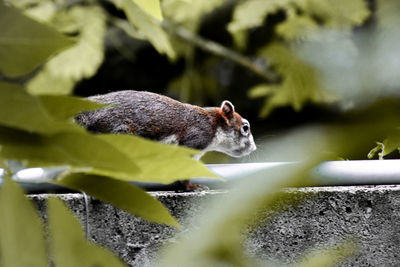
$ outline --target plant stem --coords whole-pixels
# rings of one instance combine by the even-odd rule
[[[230,49],[215,42],[204,38],[196,34],[191,32],[185,28],[181,26],[177,25],[170,21],[166,19],[164,19],[161,25],[165,30],[173,34],[177,37],[191,43],[199,48],[225,58],[227,58],[242,66],[263,78],[269,82],[277,82],[279,78],[277,74],[266,69],[263,69],[258,66],[248,58],[235,51]]]

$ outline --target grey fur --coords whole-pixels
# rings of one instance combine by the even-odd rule
[[[133,134],[158,141],[173,140],[180,145],[206,151],[215,150],[219,150],[215,140],[222,138],[216,138],[216,133],[222,131],[228,134],[235,131],[233,124],[227,123],[226,118],[220,117],[219,108],[203,108],[196,106],[182,103],[165,96],[149,92],[140,91],[126,90],[88,98],[95,102],[111,105],[95,111],[83,112],[76,117],[76,121],[90,131],[97,133],[114,133]],[[247,154],[256,149],[253,140],[253,146]],[[239,142],[239,140],[224,140],[230,142]],[[230,120],[237,120],[234,115]],[[234,148],[239,144],[232,144]],[[225,153],[230,154],[229,151],[224,150]]]

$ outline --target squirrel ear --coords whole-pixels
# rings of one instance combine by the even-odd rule
[[[221,106],[222,114],[229,119],[233,116],[234,112],[234,108],[233,104],[229,101],[226,100],[222,102]]]

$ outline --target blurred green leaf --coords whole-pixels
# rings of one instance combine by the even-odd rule
[[[22,130],[43,134],[52,134],[65,131],[76,132],[83,132],[83,129],[69,121],[64,121],[58,120],[49,113],[41,104],[40,99],[25,92],[23,88],[17,85],[3,82],[0,82],[0,124],[9,127],[13,127]],[[79,108],[79,105],[75,110]]]
[[[228,30],[232,33],[241,30],[248,29],[254,27],[261,26],[266,16],[269,14],[275,13],[279,9],[287,5],[292,1],[284,0],[274,0],[270,1],[256,0],[248,0],[240,3],[235,7],[232,20],[228,25]]]
[[[179,179],[187,179],[197,177],[204,177],[214,178],[218,177],[200,162],[191,158],[199,151],[175,146],[162,144],[146,140],[138,137],[126,135],[93,135],[85,132],[81,133],[61,133],[50,136],[42,136],[7,128],[0,127],[0,143],[2,147],[0,154],[3,158],[26,161],[28,167],[36,167],[68,165],[72,171],[76,171],[106,176],[128,181],[151,181],[163,183],[170,183]]]
[[[293,15],[288,18],[283,22],[278,25],[276,29],[277,33],[279,34],[287,40],[308,40],[318,38],[317,32],[319,29],[318,24],[307,15]]]
[[[54,57],[45,65],[44,69],[35,76],[27,85],[28,91],[34,94],[69,94],[72,90],[75,83],[83,78],[88,78],[94,75],[97,71],[104,58],[104,39],[106,31],[106,16],[102,8],[95,6],[76,6],[58,13],[53,24],[57,25],[59,29],[69,32],[78,32],[77,43],[73,46]]]
[[[235,42],[236,46],[240,49],[244,49],[247,44],[247,32],[250,28],[257,27],[262,25],[264,20],[268,14],[272,14],[276,12],[280,9],[286,7],[292,0],[274,0],[270,1],[258,0],[249,0],[245,1],[241,1],[238,5],[236,5],[233,13],[232,20],[227,26],[228,31],[230,32]]]
[[[46,23],[52,20],[57,13],[57,4],[53,2],[48,0],[44,1],[45,0],[41,0],[37,1],[28,1],[26,2],[30,2],[21,7],[22,8],[25,15],[40,22]],[[19,1],[11,1],[10,5],[11,4],[13,4]],[[17,5],[14,6],[18,7]]]
[[[400,135],[390,135],[385,139],[381,142],[377,142],[377,146],[371,150],[368,154],[368,158],[374,158],[377,154],[379,159],[382,159],[389,154],[395,151],[395,150],[399,150],[400,152]]]
[[[196,32],[201,21],[203,16],[213,11],[225,3],[225,0],[210,0],[206,1],[198,0],[187,1],[175,0],[163,0],[162,3],[163,9],[166,17],[175,22],[184,25],[185,28],[191,31]]]
[[[350,1],[344,0],[306,0],[298,2],[301,7],[308,13],[312,16],[319,18],[324,22],[326,26],[344,29],[350,29],[354,26],[359,26],[369,17],[370,13],[366,1],[362,0],[354,0]]]
[[[49,69],[45,66],[37,75],[28,82],[27,87],[27,91],[31,94],[36,95],[45,94],[62,95],[66,95],[71,93],[73,89],[75,84],[74,80],[57,76],[52,75]]]
[[[137,164],[129,159],[129,157],[109,143],[104,141],[96,136],[84,132],[80,133],[60,133],[49,136],[42,136],[0,127],[0,143],[2,147],[0,154],[3,158],[28,161],[27,166],[34,167],[38,167],[68,165],[74,170],[79,170],[91,173],[116,177],[121,179],[132,180],[139,171]]]
[[[287,198],[287,194],[279,190],[286,186],[297,186],[307,183],[304,175],[306,171],[312,164],[287,165],[261,170],[240,181],[226,194],[218,196],[208,206],[213,208],[208,209],[196,219],[196,229],[192,229],[181,236],[176,243],[166,246],[161,255],[161,259],[158,266],[168,267],[175,266],[263,266],[254,259],[246,255],[242,240],[243,236],[243,230],[250,223],[254,223],[254,216],[259,212],[281,203],[283,198]]]
[[[48,259],[46,253],[46,246],[43,229],[41,222],[33,204],[25,197],[23,191],[10,179],[6,177],[5,181],[1,188],[0,195],[0,266],[25,267],[25,266],[40,267],[47,266]]]
[[[356,252],[355,245],[350,242],[346,243],[334,248],[317,249],[312,251],[303,257],[303,259],[299,262],[292,266],[294,267],[321,267],[336,266],[342,261]]]
[[[72,96],[65,96],[59,95],[61,96],[47,95],[42,95],[37,97],[38,98],[43,107],[47,110],[48,113],[52,115],[52,116],[61,120],[66,120],[71,119],[81,112],[86,111],[98,109],[105,106],[105,105],[93,102],[86,99]]]
[[[248,92],[248,96],[251,98],[265,97],[266,96],[272,94],[275,90],[274,86],[264,84],[260,84],[251,88]]]
[[[11,6],[7,6],[0,0],[0,73],[10,77],[14,77],[24,75],[30,73],[52,55],[74,44],[73,40],[66,37],[52,28],[37,22],[23,15],[15,8]]]
[[[160,0],[133,0],[136,4],[149,14],[151,15],[158,20],[161,21],[163,20],[162,12],[160,4]]]
[[[217,178],[218,176],[213,173],[203,164],[199,161],[192,158],[192,156],[198,154],[199,151],[183,147],[162,144],[150,141],[140,137],[125,135],[99,135],[98,138],[107,142],[126,154],[131,160],[140,166],[141,172],[135,176],[132,180],[141,181],[155,181],[163,183],[169,183],[179,179],[186,179],[200,177]]]
[[[110,203],[117,207],[149,221],[179,227],[179,223],[175,220],[164,206],[155,198],[139,187],[117,180],[100,176],[80,174],[79,172],[74,174],[70,174],[55,182],[56,184],[84,192],[102,201]]]
[[[115,5],[124,11],[130,23],[134,26],[146,37],[159,53],[168,55],[173,60],[176,56],[175,52],[171,44],[169,38],[167,34],[151,15],[149,15],[142,9],[132,0],[114,0]]]
[[[268,90],[274,91],[274,93],[266,99],[266,103],[262,108],[260,112],[260,117],[266,117],[276,107],[291,105],[295,111],[299,111],[306,102],[315,102],[319,103],[330,102],[334,99],[326,93],[321,86],[317,71],[310,66],[295,55],[291,50],[280,44],[274,43],[259,51],[259,55],[265,57],[270,61],[272,66],[282,75],[283,79],[282,83],[279,85],[270,85]]]
[[[52,250],[53,258],[55,266],[60,267],[65,267],[78,266],[82,267],[105,266],[103,267],[110,266],[116,267],[121,266],[126,266],[122,261],[109,251],[86,240],[83,234],[82,227],[72,213],[65,206],[61,200],[54,198],[49,198],[48,203],[48,220],[50,235],[50,246]]]

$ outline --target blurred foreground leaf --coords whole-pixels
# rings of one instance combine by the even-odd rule
[[[169,183],[179,179],[186,179],[198,177],[218,178],[218,176],[213,173],[203,164],[199,161],[192,158],[195,155],[199,153],[199,151],[183,147],[162,144],[147,140],[136,136],[122,135],[100,135],[99,139],[103,140],[111,144],[123,152],[134,162],[140,166],[141,172],[132,180],[141,181],[157,181],[163,183]]]
[[[318,78],[318,72],[301,59],[296,57],[292,51],[284,46],[276,43],[271,45],[260,51],[260,55],[265,57],[270,60],[275,69],[283,76],[283,82],[279,85],[259,85],[252,89],[250,89],[249,95],[254,97],[267,96],[265,104],[260,112],[260,117],[266,117],[274,108],[288,105],[292,106],[295,111],[299,111],[306,102],[328,102],[332,101],[332,97],[329,97],[323,89]]]
[[[72,96],[67,96],[57,95],[59,96],[51,95],[42,95],[37,97],[39,98],[41,104],[47,111],[50,114],[54,117],[60,120],[71,120],[79,113],[83,111],[88,111],[98,109],[105,106],[102,104],[96,103],[83,98],[80,98]]]
[[[25,267],[25,266],[40,267],[47,266],[46,246],[43,229],[41,222],[33,204],[25,197],[23,191],[11,179],[6,178],[1,188],[0,195],[0,266]]]
[[[395,151],[396,150],[400,151],[400,135],[398,132],[397,135],[390,135],[381,142],[377,142],[377,146],[371,150],[368,154],[368,158],[370,158],[370,159],[375,157],[375,155],[378,155],[378,158],[382,160],[386,156]]]
[[[161,21],[163,20],[162,12],[160,4],[160,0],[134,0],[135,3],[145,11],[152,16],[158,20]]]
[[[163,252],[158,266],[190,266],[194,267],[211,266],[263,266],[254,259],[245,254],[242,241],[243,237],[243,229],[249,223],[254,221],[254,217],[257,213],[274,205],[286,195],[278,191],[285,186],[298,186],[306,182],[301,174],[305,169],[305,165],[287,165],[270,169],[263,170],[253,174],[237,184],[232,190],[225,195],[219,196],[213,202],[208,204],[210,208],[196,219],[199,224],[195,229],[181,236],[178,242],[167,246]]]
[[[28,167],[64,166],[67,165],[76,170],[77,169],[91,173],[102,175],[107,175],[124,179],[129,179],[139,172],[138,166],[133,162],[123,153],[108,143],[103,141],[95,136],[85,133],[61,133],[46,137],[40,135],[32,134],[7,128],[0,127],[0,143],[2,147],[0,154],[3,158],[26,161]]]
[[[83,234],[82,228],[79,223],[70,210],[67,209],[60,199],[52,198],[48,199],[48,219],[50,234],[50,245],[54,258],[53,258],[55,266],[60,267],[67,267],[76,266],[85,267],[102,266],[106,267],[111,266],[115,267],[122,266],[127,266],[109,251],[86,240]]]
[[[75,45],[53,57],[45,66],[27,85],[28,91],[34,94],[68,94],[72,91],[74,84],[84,78],[89,78],[94,75],[102,62],[104,57],[104,38],[106,31],[106,16],[102,8],[95,6],[75,6],[58,13],[53,22],[53,24],[63,31],[70,34],[77,34],[77,41]]]
[[[74,41],[66,37],[52,28],[37,22],[23,15],[15,8],[11,6],[6,6],[2,0],[0,0],[0,73],[10,77],[14,77],[24,75],[30,73],[52,55],[74,44]]]
[[[306,255],[304,257],[301,261],[294,265],[292,267],[316,267],[335,266],[345,259],[351,255],[356,252],[355,246],[353,243],[347,242],[335,248],[318,249],[312,251]]]
[[[177,56],[170,42],[169,38],[167,34],[151,15],[148,14],[133,1],[131,0],[114,0],[113,2],[120,8],[124,11],[130,23],[134,26],[146,37],[159,53],[166,54],[169,58],[173,59]]]
[[[149,221],[179,227],[179,223],[174,219],[166,208],[155,198],[142,189],[134,185],[114,179],[108,178],[102,176],[88,175],[78,173],[74,174],[70,174],[55,182],[56,184],[87,193],[99,200],[110,203],[117,207]]]
[[[52,134],[63,131],[78,132],[84,132],[81,128],[69,121],[64,120],[62,121],[55,118],[42,106],[38,98],[29,94],[20,86],[0,81],[0,124],[8,127],[12,127],[29,132],[33,132],[43,134]],[[87,106],[82,106],[77,104],[77,108],[84,108]]]

